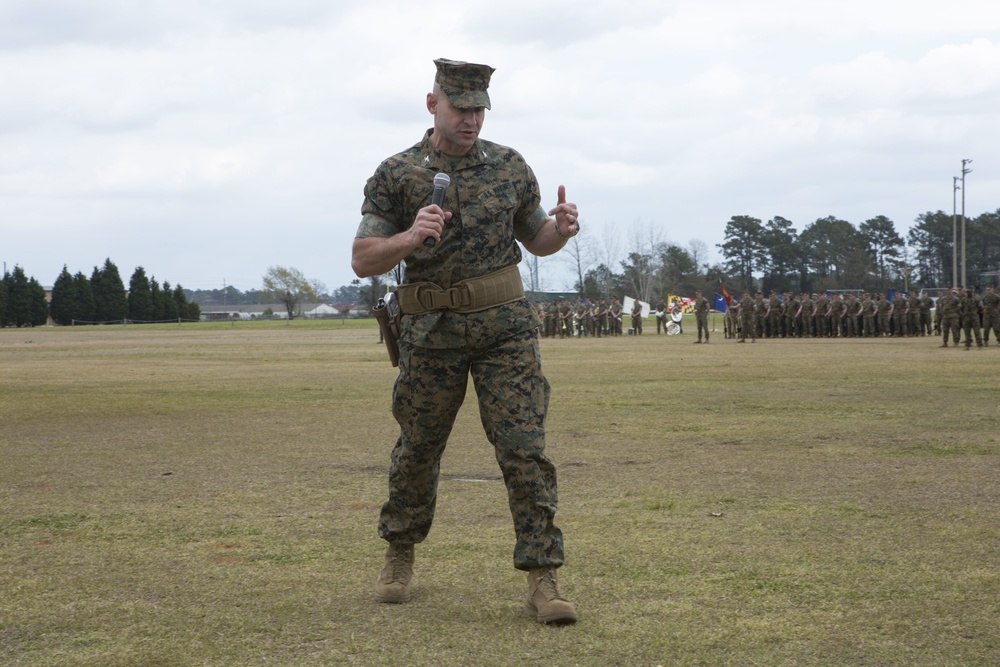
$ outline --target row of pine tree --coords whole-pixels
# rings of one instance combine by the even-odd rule
[[[189,302],[181,286],[172,287],[166,280],[161,286],[156,279],[147,276],[143,267],[135,268],[126,291],[117,266],[108,258],[102,267],[95,267],[89,279],[82,271],[72,275],[65,266],[53,285],[51,303],[47,302],[45,289],[35,278],[27,276],[21,266],[17,266],[0,281],[0,326],[13,327],[45,325],[50,315],[55,323],[61,325],[120,322],[142,323],[187,320],[197,321],[200,317],[200,307],[195,303]]]

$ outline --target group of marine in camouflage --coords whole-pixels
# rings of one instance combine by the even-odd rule
[[[1000,345],[1000,296],[989,286],[981,297],[970,288],[952,288],[934,300],[924,292],[910,294],[896,293],[892,298],[878,294],[783,294],[772,293],[768,299],[759,291],[755,296],[745,291],[740,299],[732,299],[723,318],[723,336],[742,342],[758,338],[823,338],[943,336],[943,347],[948,347],[949,339],[958,347],[963,329],[965,349],[970,348],[974,338],[978,347],[988,346],[991,333]],[[623,322],[630,316],[633,333],[642,334],[642,321],[637,305],[634,312],[626,312],[620,300],[613,299],[542,302],[535,304],[542,322],[542,335],[546,337],[618,336],[623,334]],[[680,312],[681,305],[675,301],[669,309],[661,298],[656,307],[657,334],[664,332],[671,313]],[[697,317],[702,320],[707,316],[708,302],[699,295],[696,300]]]
[[[607,299],[593,300],[578,299],[575,303],[568,299],[554,302],[536,302],[536,309],[542,322],[541,332],[543,337],[621,336],[627,327],[622,327],[626,317],[632,318],[632,323],[637,322],[632,312],[626,314],[619,298],[612,298],[609,303]],[[637,333],[641,333],[641,318],[639,318]]]
[[[978,347],[988,346],[991,331],[1000,344],[1000,296],[989,286],[983,296],[975,294],[972,287],[954,288],[939,296],[936,302],[924,292],[907,296],[897,292],[893,299],[864,292],[859,299],[854,293],[826,295],[805,293],[798,297],[786,293],[782,299],[774,293],[766,300],[761,292],[753,296],[745,292],[739,301],[733,300],[727,313],[727,334],[744,342],[746,338],[861,337],[901,337],[943,335],[943,347],[948,347],[949,335],[955,346],[959,346],[960,332],[964,329],[966,349],[971,348],[973,336]]]

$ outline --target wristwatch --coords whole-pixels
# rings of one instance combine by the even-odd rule
[[[568,235],[563,233],[562,232],[557,221],[554,220],[554,224],[557,235],[564,239],[569,239],[573,237],[578,234],[580,229],[579,224],[579,220],[575,223],[577,227],[575,231]]]

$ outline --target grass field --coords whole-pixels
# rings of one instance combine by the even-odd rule
[[[393,373],[371,322],[238,323],[0,331],[0,665],[227,665],[568,665],[640,667],[662,665],[998,665],[1000,652],[1000,349],[940,350],[936,339],[760,341],[742,346],[714,335],[710,345],[692,346],[692,335],[542,341],[543,366],[553,387],[547,446],[560,474],[559,524],[566,535],[567,561],[560,582],[582,617],[574,627],[546,628],[523,614],[524,576],[512,568],[513,533],[499,470],[481,429],[473,396],[463,408],[444,460],[435,528],[418,550],[412,602],[379,606],[371,595],[385,546],[374,532],[396,429],[389,405]]]

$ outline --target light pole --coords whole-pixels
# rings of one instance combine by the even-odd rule
[[[956,194],[959,189],[959,177],[953,177],[953,215],[952,219],[953,225],[953,266],[951,286],[954,288],[958,287],[958,259],[957,216],[957,196]]]
[[[966,244],[966,226],[965,203],[965,196],[966,192],[965,185],[965,175],[973,171],[965,166],[973,161],[970,159],[963,159],[962,162],[962,249],[962,288],[964,289],[967,285]]]
[[[904,276],[904,293],[909,297],[908,283],[908,279],[912,272],[912,267],[905,267],[901,269]]]

